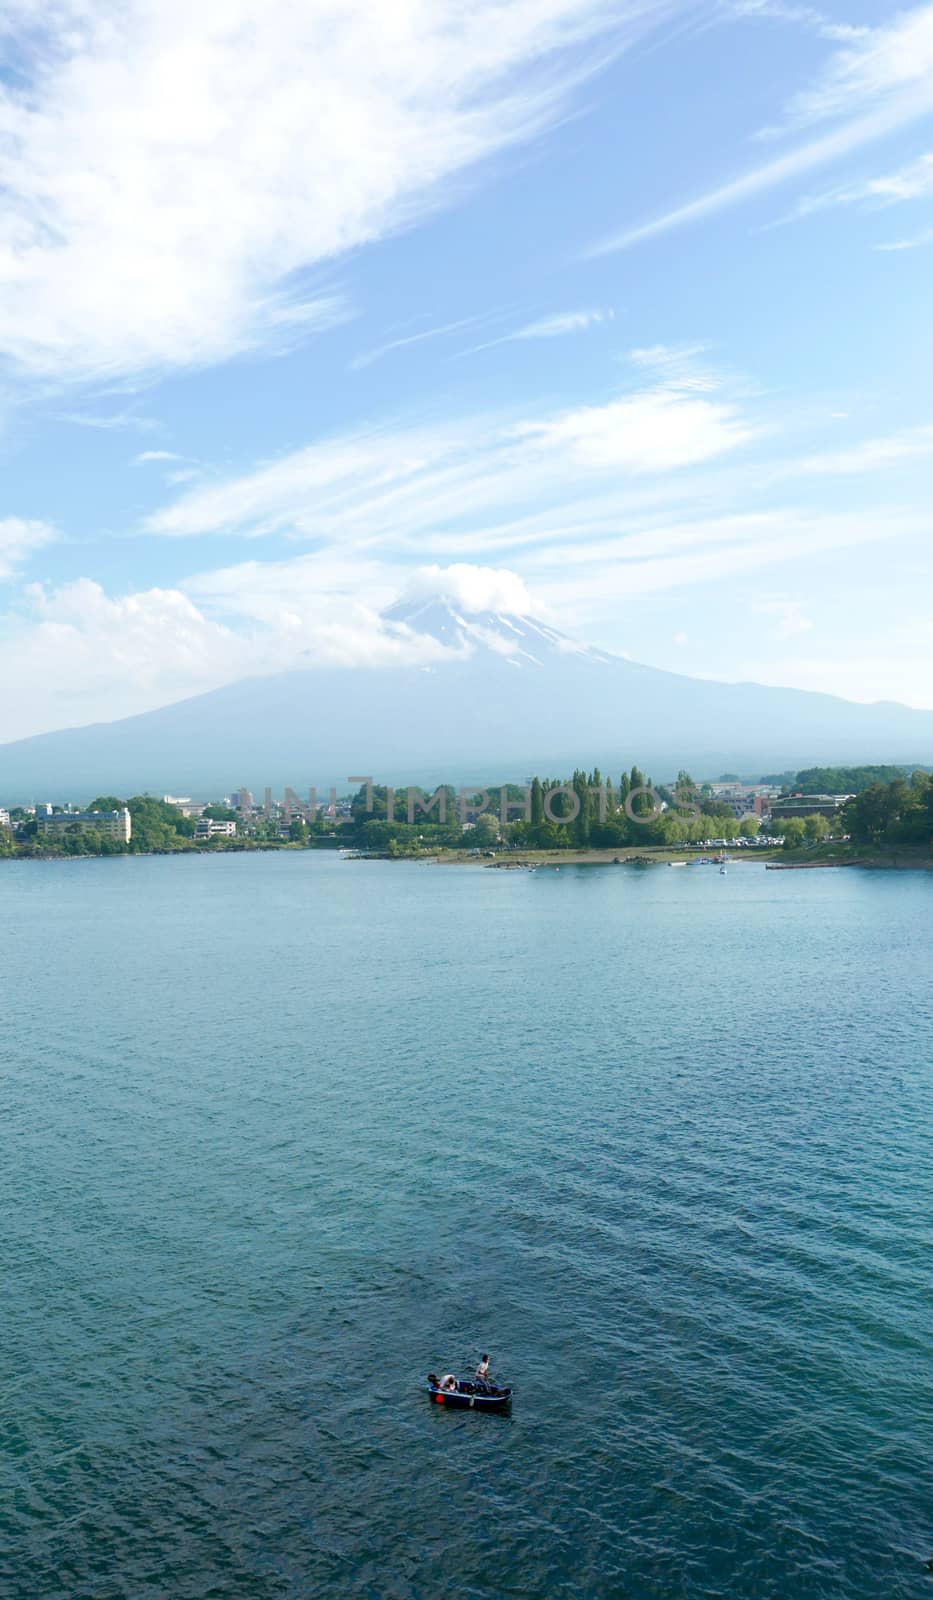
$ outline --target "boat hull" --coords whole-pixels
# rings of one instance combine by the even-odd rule
[[[460,1390],[441,1390],[439,1386],[428,1383],[428,1392],[431,1402],[452,1409],[472,1409],[480,1411],[504,1413],[510,1409],[512,1398],[512,1390],[506,1389],[494,1393],[468,1392]]]

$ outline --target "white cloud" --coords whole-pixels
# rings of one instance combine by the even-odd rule
[[[536,607],[523,581],[515,572],[463,563],[456,563],[446,567],[431,565],[418,569],[410,578],[406,586],[406,597],[413,598],[440,596],[468,611],[506,612],[516,615],[533,615],[541,608]]]
[[[21,684],[21,693],[4,697],[0,711],[0,740],[8,740],[52,729],[131,715],[220,685],[262,668],[261,654],[251,640],[204,616],[179,590],[157,589],[110,599],[98,584],[83,578],[53,591],[33,584],[24,593],[25,608],[0,620],[0,678]]]
[[[585,407],[550,422],[525,425],[523,432],[549,451],[554,450],[584,467],[616,467],[636,473],[660,472],[709,460],[735,448],[756,436],[731,404],[696,398],[676,389],[662,389],[597,407]]]
[[[0,348],[24,373],[70,377],[149,370],[217,360],[265,340],[332,323],[347,313],[339,293],[307,272],[411,222],[440,201],[443,180],[548,124],[586,68],[576,47],[611,29],[614,47],[660,20],[677,0],[467,0],[360,0],[352,5],[271,0],[259,10],[247,0],[130,0],[115,9],[107,0],[61,0],[51,6],[19,5],[12,16],[20,25],[19,70],[0,85],[0,285]]]
[[[772,137],[827,121],[845,119],[836,128],[688,202],[643,223],[628,226],[594,248],[591,254],[598,255],[631,247],[637,243],[710,216],[848,154],[933,111],[933,5],[927,4],[901,14],[889,25],[874,29],[835,54],[815,85],[792,99],[782,126],[765,131]]]
[[[54,540],[57,536],[55,529],[45,522],[15,517],[0,519],[0,580],[6,579],[36,551]],[[7,683],[14,680],[6,678]]]
[[[179,454],[165,450],[152,450],[142,452],[133,458],[132,465],[158,462],[164,463],[182,461],[186,458]]]

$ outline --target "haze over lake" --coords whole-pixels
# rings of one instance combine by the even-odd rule
[[[343,860],[330,852],[6,863],[0,872],[5,997],[0,1028],[9,1165],[5,1239],[0,1584],[5,1600],[297,1600],[322,1594],[397,1600],[466,1596],[910,1600],[928,1595],[933,1551],[929,1321],[933,876],[922,873],[652,867],[519,872]],[[466,1367],[484,1348],[517,1392],[511,1418],[448,1413],[427,1403],[425,1373]]]

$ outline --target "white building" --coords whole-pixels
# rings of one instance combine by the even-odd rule
[[[208,839],[215,836],[230,837],[236,837],[236,822],[231,820],[217,820],[212,818],[202,817],[196,822],[194,839]]]
[[[189,797],[179,797],[171,795],[163,795],[163,802],[171,805],[178,809],[185,818],[199,818],[209,802],[198,802]]]
[[[10,814],[8,810],[0,807],[0,827],[9,828],[11,824]]]
[[[132,826],[130,812],[126,807],[110,812],[68,812],[45,814],[37,807],[38,832],[46,834],[62,832],[73,826],[86,830],[93,830],[102,835],[116,839],[124,843],[129,843],[132,836]]]

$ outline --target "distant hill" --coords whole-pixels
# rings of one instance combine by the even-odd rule
[[[368,774],[387,782],[522,780],[530,772],[562,774],[579,764],[614,773],[635,761],[660,781],[686,766],[696,777],[865,762],[926,763],[933,761],[933,713],[884,702],[866,706],[823,694],[688,678],[588,648],[527,616],[462,611],[439,597],[394,605],[385,615],[386,626],[429,635],[449,648],[450,657],[430,667],[310,668],[242,682],[122,721],[47,734],[0,746],[0,804],[21,803],[48,797],[83,800],[99,793],[172,792],[205,797],[244,783],[252,789],[335,785],[344,790],[348,776]]]

